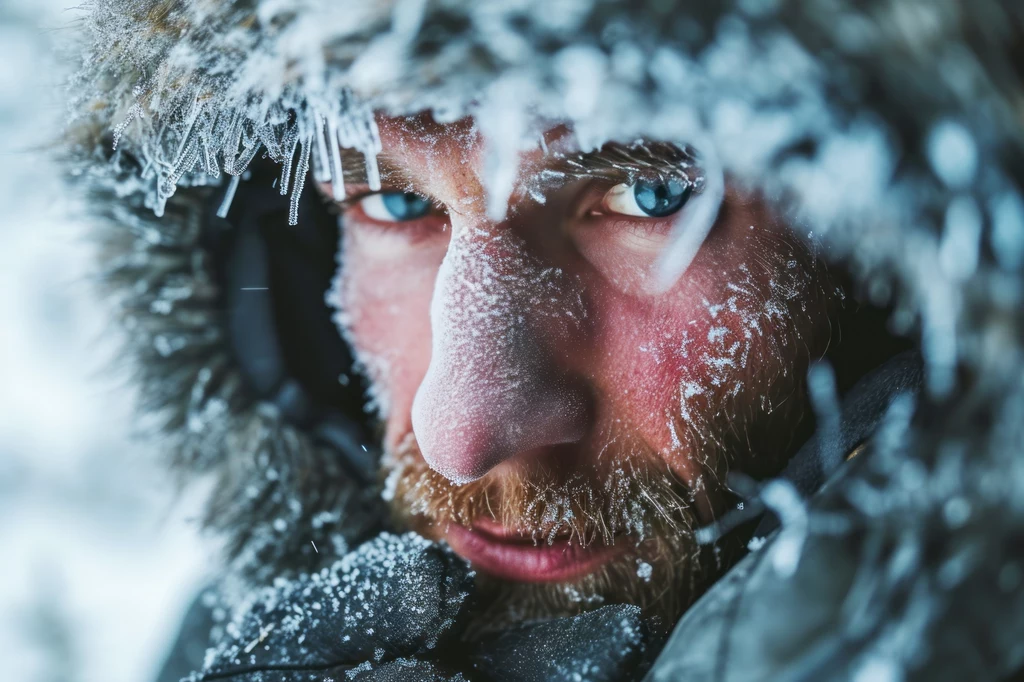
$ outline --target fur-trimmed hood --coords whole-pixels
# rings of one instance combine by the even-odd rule
[[[643,138],[687,141],[715,159],[727,176],[782,202],[799,232],[854,275],[861,295],[893,309],[893,328],[918,340],[925,363],[926,392],[912,409],[893,415],[876,457],[828,493],[827,512],[847,525],[795,528],[808,561],[835,561],[851,570],[836,572],[850,589],[815,594],[835,618],[797,650],[758,649],[795,678],[810,655],[825,656],[850,675],[873,662],[896,675],[939,671],[952,650],[959,658],[956,679],[984,679],[1007,673],[1024,662],[1021,565],[1024,555],[1024,355],[1024,276],[1024,6],[1009,0],[738,0],[731,2],[572,0],[351,2],[339,0],[93,0],[82,31],[81,70],[72,84],[70,175],[92,196],[103,253],[103,277],[120,298],[148,408],[163,414],[181,467],[217,473],[210,520],[232,534],[234,549],[268,571],[311,554],[308,539],[345,544],[376,524],[375,495],[353,484],[330,450],[249,391],[227,346],[223,287],[201,228],[212,212],[238,210],[238,177],[265,156],[283,168],[276,187],[291,199],[290,223],[301,213],[306,170],[323,179],[341,170],[329,151],[340,144],[365,153],[371,179],[379,141],[371,113],[432,111],[442,121],[472,114],[488,142],[489,191],[502,198],[504,161],[535,142],[538,120],[570,121],[584,147]],[[783,589],[799,618],[801,581],[789,581]]]

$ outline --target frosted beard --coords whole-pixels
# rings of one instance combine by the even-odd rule
[[[607,434],[601,456],[587,466],[554,458],[517,463],[515,468],[465,484],[456,484],[430,468],[423,458],[411,432],[383,459],[387,474],[385,494],[399,523],[431,538],[442,540],[450,523],[470,528],[477,519],[494,520],[537,545],[554,543],[621,547],[622,552],[592,573],[568,582],[516,583],[481,574],[477,576],[478,600],[472,631],[482,633],[519,622],[575,614],[607,604],[627,603],[639,606],[658,625],[668,628],[717,572],[717,550],[710,552],[694,543],[693,534],[698,525],[692,494],[648,449],[624,433]]]

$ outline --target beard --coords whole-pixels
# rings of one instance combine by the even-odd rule
[[[722,548],[701,548],[694,540],[697,519],[693,494],[649,448],[622,433],[610,434],[596,450],[599,454],[583,467],[570,456],[516,462],[469,484],[455,484],[428,467],[411,432],[384,458],[387,475],[385,493],[398,523],[434,540],[443,540],[450,523],[470,528],[477,519],[490,519],[533,540],[535,545],[562,543],[616,547],[616,555],[593,572],[570,581],[537,583],[514,582],[479,573],[477,577],[477,601],[470,630],[481,635],[513,624],[572,615],[607,604],[626,603],[639,606],[656,629],[669,628],[723,566]]]

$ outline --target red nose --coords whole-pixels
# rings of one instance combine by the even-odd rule
[[[412,424],[421,452],[430,466],[454,482],[465,483],[483,476],[495,466],[529,450],[580,440],[588,428],[587,392],[584,382],[566,370],[567,340],[573,337],[573,325],[585,317],[580,311],[564,308],[582,300],[571,278],[526,253],[524,244],[506,233],[471,226],[453,227],[452,239],[437,278],[431,305],[431,361],[412,405]]]

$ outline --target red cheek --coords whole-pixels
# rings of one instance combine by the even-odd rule
[[[620,294],[609,293],[604,299],[604,312],[598,311],[596,316],[607,321],[598,331],[598,351],[594,369],[594,382],[599,388],[607,412],[622,418],[641,435],[647,446],[669,460],[682,454],[679,435],[673,436],[672,415],[678,414],[680,386],[688,379],[693,379],[687,360],[686,338],[701,332],[695,318],[697,311],[684,304],[667,309],[663,306],[647,304]]]
[[[412,260],[422,262],[410,264],[399,249],[384,250],[376,236],[361,235],[354,225],[346,234],[341,269],[343,280],[338,303],[346,327],[345,331],[356,352],[357,359],[371,379],[372,390],[381,393],[378,397],[385,408],[385,445],[392,448],[411,427],[409,419],[412,400],[430,361],[431,334],[429,314],[430,302],[438,265],[443,257],[443,248],[420,249],[411,255]],[[393,257],[380,258],[382,250]]]
[[[593,376],[608,406],[605,413],[621,415],[681,478],[693,485],[706,467],[716,468],[728,415],[755,411],[762,396],[770,393],[775,378],[787,372],[790,382],[799,369],[786,367],[796,348],[783,348],[799,331],[790,307],[808,298],[810,281],[797,275],[786,279],[786,265],[794,256],[789,247],[778,239],[751,230],[746,220],[721,227],[717,238],[708,243],[675,288],[658,297],[631,296],[607,285],[595,299],[596,341]]]

